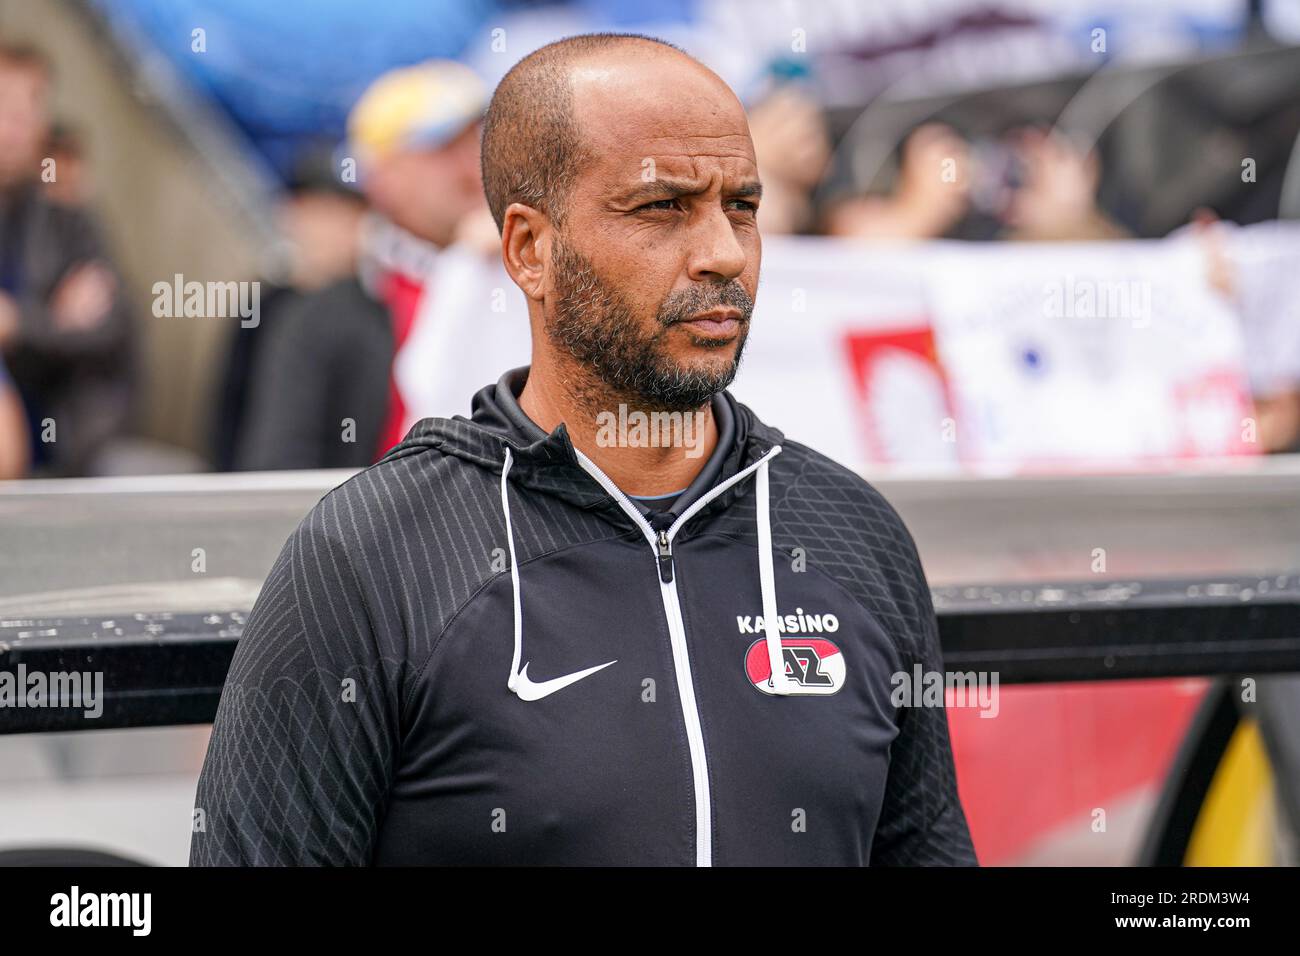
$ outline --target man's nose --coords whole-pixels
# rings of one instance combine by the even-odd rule
[[[692,250],[689,269],[690,278],[697,281],[729,281],[743,273],[747,260],[746,252],[737,239],[733,225],[723,210],[719,208],[711,211],[701,219],[696,232],[692,237]]]

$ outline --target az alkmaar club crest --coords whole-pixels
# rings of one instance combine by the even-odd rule
[[[844,659],[838,647],[832,642],[823,638],[801,637],[782,637],[781,642],[783,659],[791,695],[832,695],[843,686],[846,670]],[[746,674],[753,686],[763,693],[774,695],[769,657],[765,639],[759,639],[749,646],[745,656]]]

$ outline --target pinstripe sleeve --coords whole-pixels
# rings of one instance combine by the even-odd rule
[[[339,509],[346,508],[337,492],[323,500],[288,540],[267,578],[236,651],[221,698],[197,792],[190,856],[190,865],[361,865],[370,863],[399,742],[398,664],[385,654],[367,609],[365,582],[357,576],[343,546]]]
[[[950,866],[978,866],[958,792],[946,711],[944,707],[900,707],[899,733],[893,744],[884,800],[871,855],[871,865]],[[903,649],[903,666],[908,673],[919,660],[924,673],[944,672],[936,615],[920,564],[909,536],[907,540],[913,556],[910,562],[919,578],[914,604],[919,640]]]

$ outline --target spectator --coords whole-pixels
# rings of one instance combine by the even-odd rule
[[[213,464],[217,470],[279,467],[270,460],[260,461],[243,457],[254,452],[240,447],[248,435],[275,424],[279,415],[293,415],[293,406],[251,409],[253,377],[261,347],[278,336],[271,331],[282,322],[292,324],[303,303],[336,284],[349,284],[358,311],[378,311],[380,323],[384,311],[362,293],[356,282],[359,238],[366,209],[363,197],[343,184],[334,173],[330,160],[314,157],[300,164],[277,211],[277,222],[288,249],[288,270],[280,281],[262,283],[261,318],[259,325],[234,329],[215,404],[212,440]],[[273,429],[272,434],[283,441],[281,447],[269,447],[255,454],[306,463],[282,467],[323,467],[314,455],[303,452],[302,443],[316,444],[305,431],[282,437]],[[307,341],[300,351],[278,357],[280,377],[302,378],[301,363],[310,363],[318,342]]]
[[[1202,246],[1209,282],[1239,317],[1246,367],[1254,404],[1258,446],[1267,453],[1295,453],[1300,450],[1300,242],[1300,229],[1292,222],[1263,223],[1240,227],[1233,223],[1220,221],[1212,209],[1202,208],[1196,211],[1187,230]]]
[[[936,123],[919,126],[904,141],[896,186],[889,195],[856,197],[838,204],[828,214],[827,231],[832,235],[881,240],[918,240],[944,237],[966,215],[969,208],[969,149],[966,140],[948,126]]]
[[[104,445],[123,431],[129,418],[133,376],[130,320],[116,275],[108,261],[94,224],[86,211],[51,202],[40,189],[41,154],[49,132],[47,108],[51,69],[42,54],[26,46],[0,45],[0,351],[26,407],[37,469],[53,475],[88,475]]]
[[[491,221],[482,193],[479,163],[480,118],[486,106],[486,90],[471,69],[451,61],[435,61],[387,72],[371,85],[353,108],[348,121],[349,149],[357,165],[361,186],[372,206],[384,217],[408,233],[440,248],[460,239],[477,216]]]
[[[791,84],[775,89],[749,111],[749,121],[764,192],[759,218],[764,235],[789,234],[806,231],[812,224],[812,193],[824,172],[830,156],[830,142],[820,110],[811,98]]]
[[[888,195],[857,197],[835,205],[826,216],[829,234],[871,239],[910,240],[949,238],[992,238],[1033,241],[1119,239],[1129,235],[1101,210],[1096,201],[1100,167],[1095,153],[1082,150],[1060,132],[1037,129],[1015,129],[1007,135],[973,145],[957,131],[942,123],[927,123],[913,130],[903,143],[896,185]]]
[[[360,98],[349,118],[348,160],[354,162],[362,189],[377,214],[365,223],[355,273],[297,304],[268,326],[267,340],[259,350],[250,383],[248,421],[238,457],[239,467],[247,469],[358,467],[370,464],[385,448],[399,440],[404,411],[391,379],[394,353],[409,332],[436,249],[458,241],[479,242],[497,235],[482,197],[478,160],[479,122],[487,97],[481,83],[468,68],[449,62],[432,62],[384,74]]]
[[[1095,202],[1101,168],[1095,151],[1082,150],[1062,133],[1039,129],[1018,130],[1012,138],[1024,176],[1024,184],[1012,192],[1010,202],[1003,218],[1009,230],[1005,238],[1025,240],[1099,240],[1128,238],[1128,233],[1107,216]]]

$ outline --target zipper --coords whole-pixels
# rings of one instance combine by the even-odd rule
[[[671,545],[671,541],[668,537],[667,529],[661,529],[658,534],[658,558],[661,583],[673,583],[673,563]]]
[[[780,446],[773,446],[762,458],[703,495],[679,516],[669,528],[656,531],[626,495],[582,452],[573,449],[581,467],[596,480],[643,532],[657,559],[661,597],[668,626],[678,694],[681,702],[691,763],[695,816],[696,867],[712,866],[712,811],[707,758],[691,670],[683,616],[673,568],[672,542],[676,534],[687,521],[721,493],[756,470],[766,461],[780,452]]]

